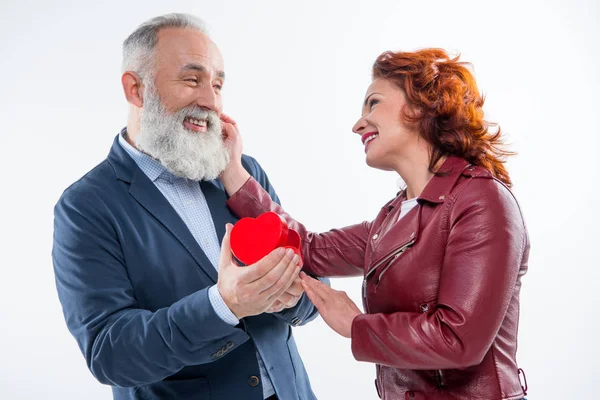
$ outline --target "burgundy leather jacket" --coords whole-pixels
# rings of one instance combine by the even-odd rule
[[[529,249],[528,235],[518,204],[510,190],[483,168],[469,165],[464,159],[449,157],[440,170],[444,174],[432,178],[418,199],[418,205],[399,221],[400,205],[405,198],[403,193],[385,205],[374,220],[320,234],[312,233],[284,212],[252,178],[228,200],[228,205],[239,217],[256,217],[266,211],[273,211],[285,218],[291,228],[299,232],[303,242],[304,271],[315,276],[364,276],[363,295],[365,313],[354,319],[351,332],[352,348],[355,359],[377,364],[376,387],[381,398],[390,400],[403,399],[521,399],[525,394],[516,360],[521,278],[526,272]]]

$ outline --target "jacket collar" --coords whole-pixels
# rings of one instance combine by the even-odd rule
[[[114,170],[117,177],[116,178],[130,184],[137,170],[141,171],[135,162],[127,153],[123,147],[119,144],[119,136],[126,132],[126,128],[123,128],[120,134],[115,137],[111,149],[107,158]]]
[[[434,175],[428,183],[419,197],[420,200],[438,204],[444,203],[451,191],[455,186],[463,171],[470,166],[469,162],[461,158],[453,156],[449,156],[439,169],[438,174]]]

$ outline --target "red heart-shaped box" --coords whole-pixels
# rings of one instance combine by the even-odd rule
[[[246,265],[251,265],[263,258],[277,248],[281,247],[290,248],[302,259],[300,239],[299,235],[296,231],[289,229],[286,222],[277,214],[273,212],[265,212],[257,218],[243,218],[236,223],[233,228],[231,233],[230,240],[231,249],[235,257]]]

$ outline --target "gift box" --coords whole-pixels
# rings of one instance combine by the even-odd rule
[[[242,218],[235,224],[231,232],[230,243],[233,254],[237,259],[246,265],[250,265],[255,263],[260,260],[279,247],[290,248],[302,259],[301,243],[299,234],[294,230],[289,228],[285,220],[277,214],[273,212],[265,212],[257,218]]]

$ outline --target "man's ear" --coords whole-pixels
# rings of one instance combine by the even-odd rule
[[[129,103],[141,109],[143,105],[143,85],[140,77],[134,72],[130,71],[126,71],[122,76],[122,85],[124,92],[126,98]]]

